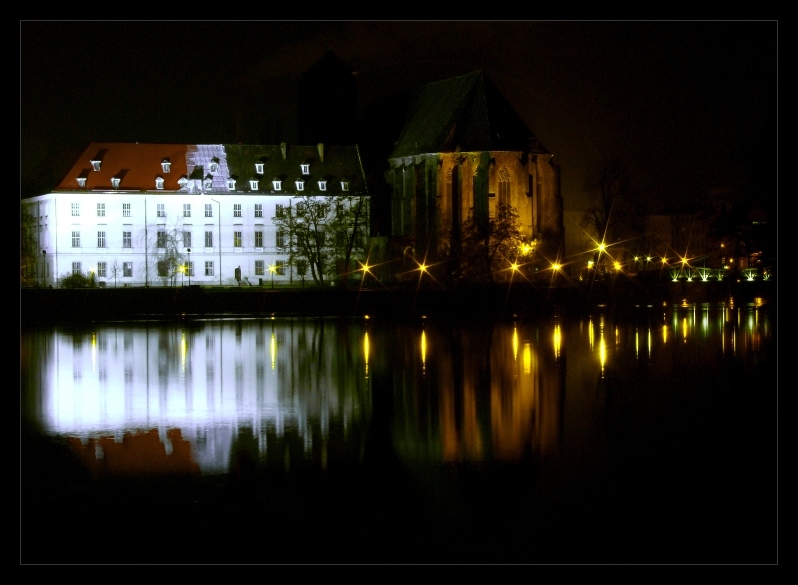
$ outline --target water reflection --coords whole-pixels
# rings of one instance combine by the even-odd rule
[[[64,438],[90,469],[98,473],[226,473],[246,465],[272,465],[287,469],[297,465],[328,466],[338,462],[361,463],[373,425],[386,425],[388,447],[404,461],[429,462],[523,461],[572,450],[600,455],[607,446],[595,418],[607,412],[608,390],[623,384],[643,393],[652,379],[720,368],[725,358],[755,362],[772,337],[768,313],[753,307],[730,307],[704,304],[649,310],[639,318],[619,321],[602,312],[569,321],[557,317],[541,323],[506,323],[463,327],[431,323],[385,324],[363,319],[254,319],[212,320],[173,325],[151,323],[26,331],[22,334],[23,413],[38,422],[47,434]],[[376,402],[380,409],[378,420],[372,420]]]

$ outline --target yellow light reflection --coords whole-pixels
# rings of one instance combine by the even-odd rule
[[[276,353],[277,349],[276,344],[276,339],[274,333],[272,331],[270,343],[271,367],[273,371],[275,370],[276,360]]]
[[[554,352],[555,358],[560,358],[561,342],[561,332],[560,325],[556,324],[554,328],[553,338]]]
[[[682,321],[683,340],[685,344],[687,341],[689,330],[688,321],[687,317],[684,317]]]
[[[364,335],[363,347],[365,364],[365,377],[368,378],[368,364],[370,347],[369,340],[368,332],[365,332]]]
[[[421,349],[422,367],[422,371],[425,373],[427,343],[425,332],[422,329],[421,336],[421,340],[420,345]]]
[[[181,357],[181,366],[183,373],[185,373],[186,361],[186,341],[185,332],[181,332],[181,341],[180,345]]]
[[[518,346],[518,338],[517,329],[514,325],[512,340],[513,354],[514,360],[517,360]]]
[[[594,339],[595,335],[594,331],[594,327],[592,319],[590,319],[589,324],[588,333],[589,343],[591,351],[593,350],[594,346]]]
[[[529,342],[524,342],[523,357],[523,368],[524,374],[529,375],[531,372],[531,347]]]
[[[636,327],[635,332],[635,353],[636,359],[639,359],[639,331]]]
[[[96,373],[96,363],[97,351],[96,336],[96,332],[92,332],[91,344],[92,350],[92,370]]]
[[[668,327],[665,323],[662,327],[663,343],[667,343],[667,339]]]

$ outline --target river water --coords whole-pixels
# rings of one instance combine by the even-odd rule
[[[639,308],[620,317],[600,309],[585,315],[462,325],[426,319],[401,323],[364,318],[215,318],[166,323],[151,321],[23,328],[21,336],[21,559],[23,563],[476,563],[767,564],[777,562],[777,362],[775,318],[764,305],[688,304]]]

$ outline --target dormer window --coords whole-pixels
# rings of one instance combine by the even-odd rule
[[[78,186],[82,188],[86,186],[86,178],[84,177],[78,177],[77,180]]]
[[[99,160],[92,160],[91,162],[93,170],[99,172],[101,169],[101,161]]]
[[[211,174],[214,174],[218,172],[219,162],[218,158],[214,157],[211,161],[209,166],[209,170]]]
[[[282,181],[280,180],[273,180],[273,189],[277,191],[281,190],[281,185]]]
[[[188,189],[188,182],[189,184],[188,178],[184,175],[178,180],[178,184],[179,184],[181,189],[186,190]]]
[[[327,181],[325,180],[322,180],[318,181],[319,190],[322,191],[326,191],[327,189]]]
[[[297,191],[303,191],[304,189],[304,181],[302,180],[298,180],[295,182]]]
[[[161,163],[162,167],[162,171],[165,173],[169,173],[170,171],[171,163],[169,158],[164,158]]]
[[[347,181],[341,181],[341,187],[342,191],[349,191],[349,182]]]
[[[236,182],[236,180],[232,178],[228,178],[227,181],[227,186],[229,190],[235,190]]]
[[[264,163],[255,163],[255,172],[258,174],[263,174],[264,172]]]
[[[119,177],[113,177],[111,180],[112,187],[115,189],[119,188],[121,180]]]
[[[212,190],[212,184],[213,178],[210,174],[204,178],[203,182],[204,190],[208,191]]]
[[[253,190],[258,190],[259,182],[259,180],[252,179],[249,181],[250,185],[250,189]]]
[[[310,165],[307,163],[303,164],[301,164],[301,171],[303,175],[309,175],[310,173]]]
[[[163,178],[159,176],[160,177],[156,177],[155,183],[156,185],[156,189],[160,190],[164,188],[164,180]]]

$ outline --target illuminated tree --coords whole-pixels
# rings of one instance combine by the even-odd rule
[[[299,196],[294,198],[295,203],[282,210],[281,214],[271,219],[284,236],[278,243],[277,250],[286,255],[291,266],[307,265],[315,283],[322,287],[328,279],[342,276],[346,282],[353,259],[364,258],[368,224],[368,200],[361,196],[344,197],[338,196],[317,197],[313,196]]]
[[[525,242],[516,209],[509,205],[498,205],[495,216],[489,218],[487,225],[474,219],[473,214],[463,224],[460,279],[471,282],[495,282],[497,274],[500,274],[518,260]]]

